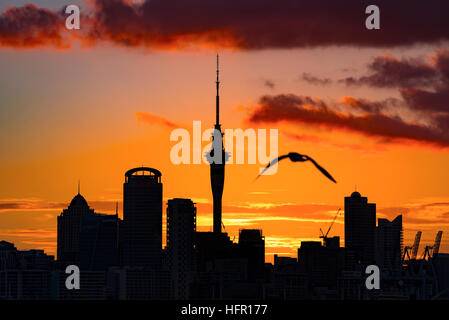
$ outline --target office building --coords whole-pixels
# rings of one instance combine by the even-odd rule
[[[401,264],[403,244],[402,219],[402,215],[398,215],[394,220],[390,221],[388,219],[380,218],[378,220],[378,225],[376,229],[376,261],[378,266],[385,271],[392,272],[397,272],[401,270]]]
[[[73,199],[68,207],[57,218],[57,256],[60,267],[64,269],[67,265],[76,265],[83,270],[105,270],[109,267],[118,264],[118,231],[119,219],[117,215],[108,215],[95,213],[94,209],[91,209],[83,196],[79,192]]]
[[[161,265],[162,237],[162,192],[161,173],[156,169],[145,167],[141,167],[132,169],[126,172],[125,176],[123,200],[124,233],[123,262],[125,266],[136,267],[146,267],[155,269],[159,269]]]
[[[195,263],[195,254],[194,247],[196,227],[196,208],[194,203],[189,199],[177,199],[168,200],[167,215],[167,247],[166,245],[167,258],[171,276],[173,294],[173,298],[177,300],[182,299],[187,299],[189,296],[189,287],[192,280]]]
[[[367,197],[362,197],[360,193],[356,191],[352,193],[350,197],[345,197],[345,214],[344,218],[345,226],[345,239],[346,263],[348,267],[354,266],[360,264],[364,266],[375,263],[375,242],[376,220],[376,204],[368,203]]]
[[[242,229],[239,233],[239,240],[238,244],[240,257],[248,260],[248,265],[247,263],[248,271],[247,269],[248,280],[252,281],[257,280],[264,280],[265,249],[265,240],[262,234],[262,230],[256,229]]]

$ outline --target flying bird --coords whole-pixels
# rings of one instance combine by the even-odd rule
[[[333,177],[322,167],[313,159],[310,157],[306,155],[299,154],[295,152],[290,152],[290,153],[278,157],[271,161],[264,169],[256,178],[256,179],[260,177],[266,170],[281,160],[288,158],[293,162],[300,162],[311,161],[319,171],[323,174],[329,179],[335,183],[337,183]]]

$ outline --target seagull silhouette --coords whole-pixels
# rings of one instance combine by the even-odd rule
[[[329,179],[335,183],[337,183],[333,177],[322,167],[314,160],[311,157],[294,152],[290,152],[290,153],[278,157],[271,161],[264,169],[256,178],[256,179],[260,177],[268,168],[272,166],[281,160],[288,158],[293,162],[300,162],[311,161],[320,172],[322,173]]]

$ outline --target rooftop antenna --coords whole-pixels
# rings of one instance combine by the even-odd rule
[[[116,216],[118,216],[118,201],[116,201]]]
[[[219,56],[217,52],[217,69],[216,74],[217,72],[216,85],[216,120],[215,129],[217,129],[221,131],[219,117],[219,77]]]
[[[80,180],[78,180],[78,194],[80,194]]]

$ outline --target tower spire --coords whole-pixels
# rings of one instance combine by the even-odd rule
[[[80,180],[78,180],[78,194],[80,194]]]
[[[216,120],[215,129],[219,129],[221,132],[221,128],[219,118],[219,83],[220,85],[219,78],[219,56],[217,53],[217,69],[216,74],[217,72],[216,85]]]

